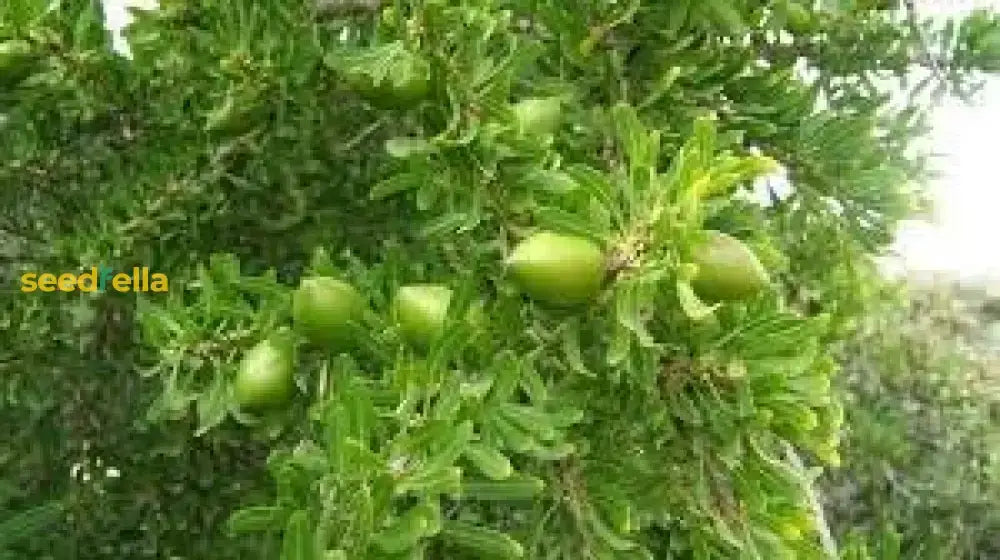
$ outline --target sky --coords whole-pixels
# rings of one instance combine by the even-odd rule
[[[952,98],[945,100],[933,110],[930,148],[939,155],[933,162],[939,176],[930,186],[936,209],[928,219],[906,221],[900,229],[886,270],[903,269],[918,273],[942,272],[956,275],[967,282],[994,284],[1000,289],[1000,163],[1000,143],[997,136],[1000,132],[1000,79],[992,79],[971,105]],[[946,17],[981,8],[1000,9],[1000,0],[915,0],[915,5],[922,14]],[[125,4],[146,8],[154,7],[157,0],[103,0],[109,28],[115,36],[115,48],[127,53],[127,46],[119,31],[128,19]]]
[[[936,208],[928,220],[910,220],[901,227],[893,251],[905,269],[919,273],[940,271],[955,274],[966,282],[1000,286],[1000,166],[1000,145],[997,135],[1000,130],[1000,79],[994,78],[984,87],[973,104],[966,104],[956,99],[947,99],[934,109],[932,116],[931,148],[940,156],[934,159],[934,169],[941,175],[929,185]],[[943,16],[959,14],[977,8],[1000,8],[1000,0],[917,0],[916,5],[923,13]]]
[[[930,186],[935,208],[929,219],[903,223],[894,250],[910,270],[927,272],[937,270],[953,272],[968,282],[985,281],[1000,284],[1000,192],[1000,144],[996,135],[1000,130],[1000,80],[994,79],[982,91],[978,103],[968,106],[957,100],[949,100],[935,110],[933,117],[932,147],[939,155],[934,161],[934,166],[940,175]]]

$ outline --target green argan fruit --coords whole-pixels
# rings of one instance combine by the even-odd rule
[[[261,342],[246,352],[240,365],[234,384],[235,397],[241,407],[254,409],[278,406],[288,403],[293,393],[293,377],[294,363],[292,346],[290,341],[275,338]]]
[[[371,76],[361,73],[351,73],[346,76],[347,81],[353,89],[363,96],[374,106],[385,109],[398,109],[410,107],[427,97],[431,88],[430,65],[423,59],[413,55],[405,66],[405,72],[387,76],[376,84]]]
[[[557,131],[561,120],[561,102],[559,98],[550,97],[548,98],[531,98],[523,100],[514,105],[513,109],[519,133],[526,136],[537,136],[553,134]]]
[[[733,237],[717,231],[707,231],[707,239],[693,251],[693,259],[698,268],[698,272],[692,282],[692,287],[697,295],[706,301],[715,302],[741,300],[752,297],[766,287],[769,282],[768,274],[756,256],[744,243]]]
[[[331,277],[311,277],[302,280],[300,286],[293,295],[293,318],[296,329],[310,339],[313,343],[343,347],[351,341],[352,323],[359,320],[363,310],[364,302],[363,298],[351,285]]]
[[[529,296],[542,302],[558,306],[577,305],[591,300],[599,293],[606,271],[604,254],[600,247],[587,239],[548,232],[539,232],[522,241],[514,250],[507,261],[514,279]]]
[[[440,285],[421,284],[401,287],[397,292],[394,302],[394,308],[395,318],[405,339],[415,346],[426,348],[442,334],[453,292],[450,288]]]
[[[787,22],[789,30],[798,34],[805,34],[813,31],[815,26],[812,14],[806,8],[795,2],[790,2],[787,8]]]

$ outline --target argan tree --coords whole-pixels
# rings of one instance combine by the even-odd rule
[[[923,157],[910,148],[922,130],[922,105],[893,103],[893,92],[971,94],[979,72],[1000,70],[1000,18],[984,12],[940,28],[920,20],[906,3],[691,0],[613,2],[537,0],[418,1],[164,0],[129,28],[130,58],[113,53],[98,10],[90,1],[7,0],[0,7],[0,228],[5,294],[0,364],[1,476],[20,491],[11,507],[24,510],[57,498],[67,512],[55,527],[13,543],[16,558],[279,558],[290,560],[384,558],[825,558],[838,554],[813,488],[817,469],[836,468],[843,406],[830,387],[838,372],[834,344],[852,332],[880,284],[871,261],[891,239],[895,224],[920,204]],[[120,272],[141,266],[169,276],[169,292],[20,291],[22,273],[78,273],[102,264]],[[779,175],[791,189],[767,187]]]

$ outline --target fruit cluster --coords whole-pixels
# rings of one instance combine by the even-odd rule
[[[566,307],[581,305],[593,300],[601,290],[607,276],[606,256],[602,248],[588,239],[551,232],[539,232],[525,239],[514,248],[507,262],[512,279],[532,299],[551,306]],[[312,343],[335,349],[349,349],[355,327],[361,319],[366,304],[363,296],[350,284],[331,277],[317,276],[303,279],[293,296],[292,313],[296,331]],[[691,285],[699,297],[711,302],[734,301],[752,297],[768,283],[767,273],[753,252],[737,239],[717,231],[708,231],[692,253],[692,259],[698,270]],[[261,342],[247,352],[240,366],[235,383],[235,396],[242,407],[261,408],[286,403],[293,394],[294,345],[287,336],[276,336]],[[392,307],[392,318],[404,340],[418,349],[427,349],[443,332],[453,294],[449,287],[435,284],[415,284],[398,288]]]

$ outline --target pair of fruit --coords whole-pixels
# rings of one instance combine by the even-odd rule
[[[541,232],[528,237],[515,248],[508,260],[512,275],[524,291],[534,299],[556,306],[566,306],[582,304],[594,298],[600,290],[606,274],[606,261],[604,253],[598,245],[586,239],[549,232]],[[698,270],[691,285],[700,298],[713,302],[740,300],[753,296],[769,282],[767,272],[752,251],[737,239],[717,231],[708,231],[704,240],[692,251],[692,259]]]
[[[365,302],[360,293],[350,284],[331,277],[311,277],[303,280],[293,296],[293,319],[296,329],[314,343],[333,348],[347,348],[351,346],[357,324],[362,318]],[[261,342],[246,353],[237,374],[234,389],[237,400],[245,408],[261,408],[285,403],[291,398],[294,363],[294,345],[287,336],[277,336]],[[413,345],[422,348],[428,347],[443,331],[452,294],[449,288],[439,285],[422,284],[401,287],[397,292],[393,307],[394,318],[404,338]]]
[[[350,345],[355,326],[363,314],[365,302],[360,293],[348,283],[329,277],[305,278],[293,297],[293,319],[298,329],[312,341],[322,345],[345,348]],[[403,337],[417,347],[426,348],[438,337],[443,329],[453,291],[443,285],[420,284],[400,287],[393,302],[393,315]]]

